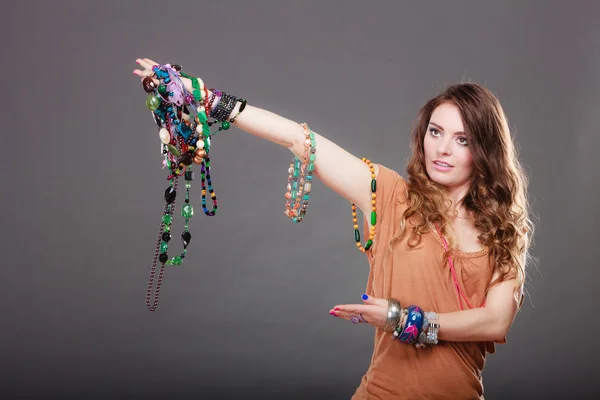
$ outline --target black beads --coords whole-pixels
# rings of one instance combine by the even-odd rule
[[[144,89],[147,93],[153,93],[156,87],[156,86],[152,78],[150,77],[145,77],[142,81],[142,85]]]
[[[163,232],[162,236],[162,240],[166,242],[169,242],[171,240],[171,236],[170,232]]]
[[[188,170],[186,170],[185,175],[185,180],[188,181],[193,181],[194,179],[194,171]]]
[[[190,241],[192,236],[191,235],[189,231],[184,231],[181,236],[182,241],[184,249],[186,249],[189,244]]]
[[[159,257],[159,261],[164,264],[168,259],[168,255],[165,253],[161,253]]]
[[[176,195],[176,190],[171,186],[169,186],[165,191],[164,197],[166,202],[169,204],[173,203],[175,201]]]

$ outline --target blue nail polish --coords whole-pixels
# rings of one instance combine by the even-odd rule
[[[363,300],[367,300],[368,299],[368,295],[367,294],[363,294],[362,297]]]

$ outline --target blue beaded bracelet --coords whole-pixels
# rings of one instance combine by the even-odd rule
[[[419,306],[414,305],[408,306],[408,312],[407,321],[405,326],[402,332],[399,337],[400,341],[407,344],[413,344],[417,341],[419,336],[422,329],[423,321],[423,313]]]

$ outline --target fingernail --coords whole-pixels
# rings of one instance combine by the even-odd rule
[[[334,307],[334,311],[339,311],[340,309],[336,307],[335,309]]]
[[[367,300],[369,298],[367,294],[363,294],[362,297],[363,300]]]
[[[330,311],[329,314],[335,316],[335,312],[334,311]]]

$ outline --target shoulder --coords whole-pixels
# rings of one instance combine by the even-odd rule
[[[407,194],[408,184],[405,178],[396,171],[381,164],[375,164],[376,183],[378,196],[382,195],[389,199],[393,197],[403,201],[407,198]]]

